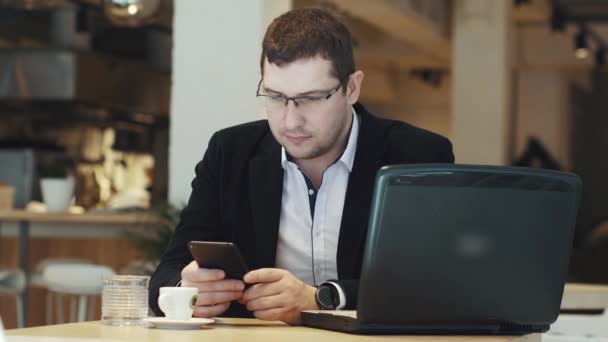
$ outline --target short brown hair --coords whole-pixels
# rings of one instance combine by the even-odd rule
[[[312,58],[318,55],[325,59],[331,61],[333,68],[332,73],[343,85],[347,82],[348,76],[355,71],[351,33],[344,23],[339,20],[327,10],[316,8],[302,8],[289,11],[276,18],[269,26],[265,34],[262,45],[262,51],[260,63],[261,71],[263,76],[265,59],[279,66],[290,63],[303,58]]]

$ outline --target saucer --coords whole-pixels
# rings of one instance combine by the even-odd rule
[[[187,320],[171,320],[164,317],[148,317],[143,320],[152,326],[161,329],[176,329],[181,330],[196,329],[200,329],[201,326],[210,324],[214,322],[214,319],[204,318],[196,318],[194,317]]]

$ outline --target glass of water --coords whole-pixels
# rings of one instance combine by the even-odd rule
[[[150,277],[146,276],[122,275],[112,275],[104,278],[103,282],[102,297],[102,323],[108,325],[145,325],[143,319],[147,317],[148,313],[148,292]]]

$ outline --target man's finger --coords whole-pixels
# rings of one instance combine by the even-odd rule
[[[191,282],[201,282],[214,281],[221,280],[225,278],[225,274],[223,270],[215,269],[211,269],[200,268],[196,269],[192,269],[182,272],[182,281],[185,279]]]
[[[245,285],[242,281],[233,279],[226,279],[217,281],[200,282],[192,283],[191,286],[199,288],[199,292],[222,292],[241,291],[241,292],[245,289]]]
[[[214,317],[220,315],[226,311],[229,307],[231,303],[224,303],[222,304],[215,305],[209,306],[197,306],[194,308],[193,315],[194,317],[209,318]]]
[[[271,268],[263,268],[252,271],[248,273],[244,276],[244,281],[249,284],[264,283],[276,282],[283,278],[287,271],[281,269]]]
[[[260,311],[283,307],[283,304],[280,295],[275,295],[271,296],[260,297],[246,302],[246,308],[250,311]]]
[[[263,320],[282,320],[282,319],[286,312],[286,308],[273,308],[271,309],[256,311],[253,314],[255,318]]]
[[[232,301],[240,299],[243,293],[239,291],[234,292],[213,292],[199,293],[197,300],[197,305],[207,306],[219,304],[228,303]]]
[[[242,297],[239,301],[243,304],[246,304],[248,301],[262,297],[264,297],[276,295],[282,292],[282,284],[278,282],[268,283],[256,284],[252,286],[245,290]]]

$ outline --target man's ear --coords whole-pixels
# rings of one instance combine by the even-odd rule
[[[352,105],[358,101],[360,94],[361,90],[362,82],[364,78],[364,74],[362,70],[357,70],[349,76],[349,80],[347,84],[346,97],[347,95],[347,104]]]

